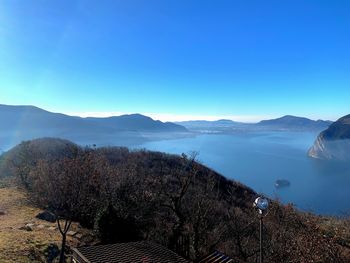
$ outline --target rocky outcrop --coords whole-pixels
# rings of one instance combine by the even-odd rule
[[[52,223],[56,222],[56,216],[52,213],[48,211],[44,211],[40,213],[36,216],[36,218],[47,221]]]
[[[350,115],[346,115],[335,122],[327,129],[319,134],[316,140],[311,148],[309,149],[308,154],[311,157],[319,159],[346,161],[350,161]]]

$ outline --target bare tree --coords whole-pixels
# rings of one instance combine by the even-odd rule
[[[11,153],[11,157],[7,158],[9,163],[10,169],[15,176],[26,189],[30,190],[31,187],[30,178],[29,178],[31,170],[35,167],[38,160],[39,160],[37,151],[32,151],[34,150],[30,147],[30,143],[31,142],[27,141],[26,142],[22,142],[18,147],[17,145],[18,150],[13,153]]]
[[[38,205],[55,213],[59,230],[62,237],[60,263],[65,261],[66,236],[73,221],[77,220],[92,228],[107,204],[112,212],[104,216],[109,224],[99,222],[104,226],[99,231],[107,231],[113,228],[128,237],[151,240],[167,246],[192,259],[197,258],[215,248],[221,249],[239,262],[255,262],[258,248],[258,219],[251,206],[256,193],[245,186],[226,179],[195,161],[196,155],[178,156],[146,151],[130,151],[118,148],[92,149],[77,149],[75,153],[65,157],[60,156],[46,160],[27,149],[22,156],[24,166],[17,170],[19,177],[26,183],[31,195]],[[341,241],[337,238],[331,237],[320,228],[317,217],[298,212],[290,205],[284,205],[273,201],[264,220],[265,232],[265,259],[269,262],[346,262],[340,253]],[[126,222],[136,231],[120,232]],[[108,220],[111,215],[119,220]]]
[[[96,162],[98,159],[91,150],[77,155],[73,158],[66,158],[52,162],[41,160],[32,172],[33,184],[33,190],[32,194],[37,202],[55,214],[56,216],[58,228],[62,236],[61,252],[60,257],[60,263],[65,261],[66,236],[73,219],[78,217],[77,214],[87,214],[91,210],[100,205],[92,202],[99,201],[93,196],[101,183],[99,171],[96,168]]]

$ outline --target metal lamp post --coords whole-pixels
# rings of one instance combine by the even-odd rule
[[[263,240],[263,217],[267,214],[267,210],[269,205],[269,203],[267,199],[262,197],[257,197],[259,198],[256,198],[253,204],[253,207],[256,208],[260,218],[260,231],[259,235],[260,239],[259,246],[259,262],[262,263],[263,261],[263,248],[262,244]]]

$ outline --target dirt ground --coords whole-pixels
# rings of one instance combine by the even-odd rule
[[[61,236],[57,228],[57,224],[34,218],[41,210],[30,204],[26,195],[23,191],[15,187],[9,187],[5,188],[0,188],[0,263],[15,262],[46,262],[45,257],[45,252],[49,244],[55,244],[60,247]],[[73,223],[71,229],[72,231],[68,237],[68,245],[72,247],[78,246],[83,235],[86,234],[86,230],[80,228],[78,224]]]

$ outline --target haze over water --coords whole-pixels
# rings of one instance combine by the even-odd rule
[[[124,1],[107,0],[103,1],[0,1],[0,45],[0,103],[10,105],[33,105],[50,111],[85,117],[114,116],[136,112],[164,121],[231,119],[246,122],[255,122],[290,114],[316,119],[334,120],[349,113],[350,83],[350,33],[350,1],[257,1],[205,1],[201,0],[155,1],[136,0]],[[331,167],[320,167],[321,163],[308,159],[306,153],[316,136],[308,133],[267,133],[263,134],[199,136],[195,138],[149,143],[142,145],[147,148],[176,153],[198,150],[200,160],[226,176],[243,182],[256,190],[294,202],[303,208],[325,213],[336,213],[347,208],[349,177],[347,172]],[[93,130],[85,136],[63,132],[58,135],[82,144],[89,143],[123,145],[134,143],[135,132],[122,134],[109,133],[98,137]],[[0,154],[24,139],[34,138],[26,128],[23,133],[0,132]],[[291,180],[290,188],[275,191],[274,182],[280,178]],[[136,143],[142,144],[142,133]],[[47,137],[48,129],[44,128]]]
[[[317,133],[307,132],[259,132],[257,133],[221,135],[201,135],[191,138],[148,142],[140,146],[147,149],[179,154],[194,151],[199,153],[197,159],[205,165],[217,171],[226,177],[239,181],[254,189],[257,193],[263,193],[273,198],[278,198],[285,203],[293,203],[300,209],[322,214],[342,215],[350,211],[350,193],[349,189],[350,181],[350,169],[343,164],[329,163],[307,157],[307,151],[316,138]],[[287,179],[292,184],[288,187],[277,189],[274,184],[277,179]]]

